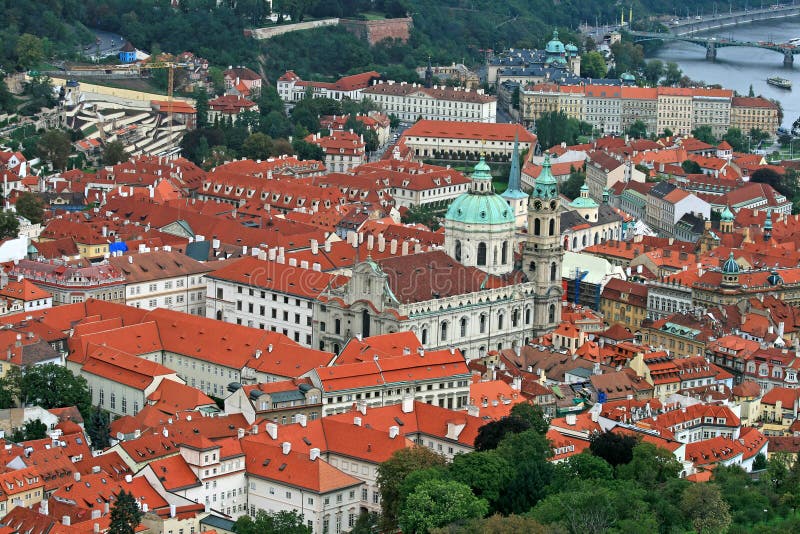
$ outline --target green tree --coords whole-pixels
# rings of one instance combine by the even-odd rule
[[[14,212],[4,210],[0,212],[0,239],[11,238],[17,238],[19,227],[19,222]],[[0,398],[1,400],[4,393],[0,392]],[[4,403],[0,400],[0,407]]]
[[[493,510],[497,509],[504,487],[513,476],[513,469],[506,459],[494,451],[487,451],[456,455],[448,470],[452,479],[469,486],[476,496],[486,499]]]
[[[454,481],[432,480],[419,485],[409,497],[399,515],[399,525],[404,533],[423,534],[428,532],[433,528],[441,527],[458,520],[466,520],[483,517],[488,512],[488,505],[486,500],[477,498],[466,484]]]
[[[555,466],[553,482],[553,486],[557,488],[564,487],[572,483],[576,480],[600,480],[604,481],[611,480],[614,475],[614,471],[610,464],[603,459],[584,451],[583,453],[572,456]]]
[[[405,224],[422,224],[434,231],[440,227],[440,222],[437,214],[434,209],[427,205],[416,205],[408,208],[402,216],[402,222]]]
[[[290,511],[283,510],[275,513],[269,513],[263,510],[259,510],[254,519],[247,515],[239,517],[234,525],[234,529],[237,534],[260,534],[264,533],[277,534],[311,534],[312,529],[304,524],[304,516],[294,510]]]
[[[91,399],[85,377],[75,375],[65,367],[51,363],[40,365],[26,367],[22,377],[20,387],[22,405],[38,405],[45,409],[76,406],[84,417],[88,417],[91,406]]]
[[[381,521],[383,528],[387,530],[396,528],[400,509],[401,486],[408,475],[417,470],[435,467],[444,467],[446,463],[445,458],[422,446],[417,446],[410,448],[406,448],[396,451],[389,460],[382,463],[378,468],[377,482],[380,489],[382,513]]]
[[[553,465],[548,461],[552,454],[552,448],[545,437],[534,430],[529,430],[519,433],[512,433],[507,435],[496,449],[497,453],[513,466],[513,476],[504,489],[503,495],[500,501],[500,506],[503,513],[525,513],[542,498],[547,494],[546,488],[550,484],[553,473]]]
[[[319,145],[307,142],[303,139],[297,138],[292,141],[293,148],[297,157],[301,160],[315,160],[324,162],[325,158],[325,154],[323,149]]]
[[[731,127],[722,138],[729,143],[735,152],[748,152],[748,141],[747,139],[739,128]]]
[[[0,111],[6,112],[10,113],[15,111],[17,106],[17,102],[16,98],[12,95],[7,86],[4,79],[4,75],[0,74]]]
[[[728,505],[723,499],[717,486],[713,484],[695,484],[687,487],[683,494],[682,503],[682,508],[687,517],[691,520],[693,528],[700,534],[707,533],[722,533],[726,532],[731,523],[731,517]]]
[[[546,149],[559,145],[563,142],[569,145],[573,145],[577,143],[577,138],[580,132],[580,124],[576,119],[570,118],[563,112],[552,111],[543,114],[536,120],[536,131],[540,145]]]
[[[197,128],[204,128],[208,126],[209,97],[204,87],[200,87],[195,93],[195,98],[196,102],[195,105],[197,120]]]
[[[534,519],[521,515],[512,514],[508,516],[503,516],[499,514],[495,514],[489,517],[478,519],[474,519],[464,522],[454,523],[445,527],[431,530],[431,534],[552,534],[552,530],[544,526]]]
[[[766,456],[762,453],[758,453],[755,458],[753,464],[753,470],[755,471],[767,469],[768,465]]]
[[[113,506],[111,509],[109,531],[110,534],[134,534],[141,521],[143,514],[138,505],[136,499],[132,494],[122,489],[117,495]]]
[[[645,78],[649,85],[653,86],[657,86],[661,78],[664,74],[664,63],[657,59],[652,59],[647,62],[644,71]]]
[[[672,62],[668,62],[665,69],[663,85],[666,86],[674,86],[678,85],[682,78],[683,74],[677,63]]]
[[[549,424],[541,407],[528,402],[523,402],[513,406],[510,412],[510,416],[519,418],[525,421],[529,424],[530,428],[543,435],[546,434],[549,428]]]
[[[110,427],[109,414],[101,409],[99,405],[92,408],[91,413],[86,423],[86,433],[91,442],[93,450],[101,450],[107,448],[110,444]]]
[[[706,143],[713,145],[717,145],[717,140],[713,134],[712,127],[709,125],[701,125],[692,130],[692,135],[697,139]]]
[[[755,97],[755,94],[754,89],[752,84],[750,84],[748,94],[749,97]]]
[[[758,144],[769,139],[770,138],[770,134],[760,129],[756,128],[751,128],[749,132],[749,136],[753,144]]]
[[[647,127],[645,123],[640,120],[636,120],[627,127],[626,134],[633,138],[638,139],[642,139],[647,137]]]
[[[681,163],[682,170],[688,174],[702,174],[702,169],[699,164],[695,161],[688,159]]]
[[[580,194],[581,187],[585,184],[586,178],[585,171],[572,169],[569,178],[561,185],[559,187],[560,192],[571,199],[577,198]]]
[[[273,146],[273,140],[268,136],[260,132],[255,132],[246,138],[242,146],[242,155],[247,158],[257,160],[263,160],[268,158],[272,154]]]
[[[671,451],[656,446],[650,443],[642,442],[634,447],[632,460],[628,463],[617,466],[617,476],[621,479],[635,480],[639,485],[648,488],[652,488],[671,479],[677,478],[682,468]]]
[[[124,144],[120,141],[112,141],[106,144],[103,154],[103,165],[112,166],[127,161],[129,157]]]
[[[224,93],[225,90],[224,73],[222,69],[218,67],[214,66],[210,66],[208,70],[209,78],[211,81],[213,88],[213,94],[218,95]]]
[[[17,429],[12,435],[12,442],[19,443],[25,441],[36,440],[43,439],[47,437],[48,426],[39,419],[34,419],[26,422],[22,427]]]
[[[0,380],[0,408],[11,408],[17,406],[21,395],[22,379],[23,375],[22,370],[19,366],[10,366],[5,375]]]
[[[37,143],[37,150],[41,158],[50,162],[54,170],[65,170],[66,166],[71,150],[71,142],[69,134],[62,130],[52,129],[44,132]]]
[[[617,432],[606,431],[602,433],[596,434],[591,438],[590,445],[590,449],[591,453],[605,460],[611,465],[615,467],[620,465],[629,463],[633,458],[633,450],[638,442],[635,436]]]
[[[507,434],[519,433],[531,429],[531,424],[524,419],[510,415],[496,421],[492,421],[480,427],[474,445],[476,451],[485,451],[495,449]]]
[[[42,39],[29,33],[25,33],[19,36],[15,49],[18,65],[25,69],[38,65],[44,58],[44,45]]]
[[[611,49],[614,56],[617,74],[636,71],[644,65],[644,52],[641,45],[634,44],[626,40],[622,40],[612,45]]]
[[[27,219],[34,224],[39,224],[43,222],[44,216],[44,204],[41,198],[30,192],[25,191],[19,195],[15,204],[15,209],[17,214]]]
[[[582,77],[597,78],[604,78],[607,72],[607,68],[604,57],[601,53],[594,51],[590,51],[581,56],[580,74]]]
[[[380,523],[380,516],[374,512],[362,512],[359,515],[353,527],[350,531],[350,534],[372,534],[378,531]]]

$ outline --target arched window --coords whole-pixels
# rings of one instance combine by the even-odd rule
[[[594,236],[594,243],[595,245],[599,243],[599,234],[596,232]]]
[[[440,341],[445,341],[447,340],[448,332],[448,323],[445,321],[441,323],[440,330]]]
[[[335,318],[335,334],[340,334],[341,332],[341,320],[337,318],[336,320]]]
[[[477,256],[477,265],[484,266],[486,265],[487,257],[487,245],[483,242],[478,243]]]
[[[426,328],[422,328],[421,333],[421,343],[425,346],[428,342],[428,329]]]
[[[555,235],[555,219],[551,218],[549,222],[549,235],[551,236]]]
[[[554,304],[549,305],[549,310],[548,317],[549,323],[554,323],[555,321],[555,317],[556,309]]]
[[[504,241],[502,245],[501,261],[503,265],[507,264],[508,262],[508,242]]]
[[[497,325],[498,330],[502,330],[504,323],[504,317],[502,313],[501,312],[498,316],[497,322],[498,326]]]
[[[578,242],[577,237],[573,237],[572,246],[572,250],[577,249],[578,245]]]
[[[222,311],[220,310],[219,309],[216,313],[216,319],[220,321],[222,321],[223,315]]]
[[[536,265],[534,261],[531,261],[529,264],[529,270],[531,273],[535,273],[536,269]]]
[[[557,279],[557,266],[555,262],[554,262],[552,263],[551,264],[550,273],[550,277],[551,281],[556,281]]]
[[[539,218],[537,216],[534,221],[534,235],[539,236],[541,233],[541,222]]]
[[[496,245],[493,249],[493,265],[497,265],[498,263],[498,249]]]
[[[486,332],[487,319],[487,315],[485,314],[481,314],[479,320],[479,330],[482,334]]]
[[[461,241],[456,239],[455,243],[454,252],[454,256],[456,261],[461,262],[462,256],[462,248]]]
[[[517,327],[519,322],[519,310],[515,308],[512,312],[512,316],[511,320],[512,322],[512,327]]]
[[[460,336],[464,339],[467,335],[467,318],[463,316],[460,320]]]
[[[525,310],[525,324],[528,325],[531,323],[531,309],[529,308]]]
[[[584,234],[582,237],[582,244],[584,247],[587,246],[587,236]]]

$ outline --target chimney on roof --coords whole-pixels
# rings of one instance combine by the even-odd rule
[[[321,452],[319,448],[311,448],[309,451],[309,457],[310,461],[314,461],[318,458],[320,457],[320,452]]]
[[[362,418],[357,416],[355,416],[353,421],[354,425],[355,426],[359,426],[359,428],[362,424]]]
[[[81,473],[77,471],[74,474],[74,479],[77,483],[78,482],[81,480]]]
[[[378,251],[382,253],[386,250],[385,249],[386,241],[384,236],[383,233],[379,233],[378,236]]]
[[[162,434],[164,438],[168,438],[169,434],[169,432],[167,428],[165,426],[162,430]]]
[[[91,512],[91,520],[98,519],[101,517],[101,510],[97,509],[93,509]]]
[[[311,239],[310,242],[310,246],[311,252],[314,256],[318,254],[318,241],[315,239]]]
[[[396,239],[392,239],[390,243],[390,254],[394,257],[397,253],[397,241]]]
[[[43,515],[49,515],[48,508],[48,501],[49,500],[45,499],[40,502],[40,504],[39,513]]]
[[[514,376],[512,380],[511,388],[514,390],[519,391],[521,390],[522,380],[520,376]]]
[[[243,428],[238,428],[237,431],[237,439],[240,439],[244,438],[245,434],[245,429]]]
[[[62,525],[66,526],[70,526],[71,524],[71,518],[69,515],[66,515],[62,516]]]
[[[467,414],[470,416],[474,417],[478,417],[480,416],[480,412],[478,407],[477,406],[473,404],[469,404],[468,406],[467,404]]]
[[[296,420],[302,428],[307,426],[307,416],[304,414],[297,414],[296,419]]]
[[[284,455],[288,455],[290,453],[291,449],[291,442],[285,441],[287,442],[282,442],[281,447],[282,445],[282,452]]]
[[[402,250],[401,255],[404,256],[408,255],[409,253],[409,244],[407,241],[403,241],[402,246]]]
[[[390,439],[395,439],[399,434],[399,426],[395,425],[394,425],[389,428],[389,435]]]
[[[331,242],[326,240],[324,244],[324,251],[327,253],[331,252]]]
[[[170,504],[169,506],[170,514],[170,518],[175,518],[176,514],[176,505],[174,504]]]
[[[572,413],[566,415],[565,420],[566,424],[570,426],[575,426],[577,422],[577,418],[576,414]]]
[[[362,415],[366,415],[367,411],[367,403],[365,400],[361,399],[356,402],[356,407],[357,411],[361,413]]]
[[[274,423],[269,422],[265,426],[265,430],[272,440],[277,440],[278,434],[278,426]]]
[[[402,404],[401,409],[403,413],[412,413],[414,410],[414,396],[407,396],[402,399]]]

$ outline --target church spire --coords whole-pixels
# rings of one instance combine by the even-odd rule
[[[506,190],[509,194],[516,194],[521,193],[521,174],[519,160],[519,150],[518,133],[515,137],[511,159],[511,165],[508,180],[508,186]],[[510,196],[505,194],[502,196]]]
[[[428,64],[425,73],[425,88],[431,88],[433,84],[433,72],[430,55],[428,58]]]

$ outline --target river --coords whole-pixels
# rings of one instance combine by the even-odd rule
[[[784,110],[783,126],[789,127],[800,115],[800,55],[795,55],[795,63],[793,67],[784,67],[782,54],[764,49],[737,47],[722,48],[717,50],[717,59],[713,61],[705,59],[705,49],[693,44],[681,42],[667,42],[659,51],[651,56],[666,62],[670,61],[678,64],[685,75],[694,80],[702,80],[709,84],[719,84],[724,87],[736,90],[740,95],[747,95],[751,84],[756,95],[780,101]],[[746,41],[761,41],[784,42],[800,36],[800,17],[766,23],[757,23],[704,32],[698,35]],[[791,80],[793,84],[793,90],[785,90],[768,85],[765,80],[774,74]]]

